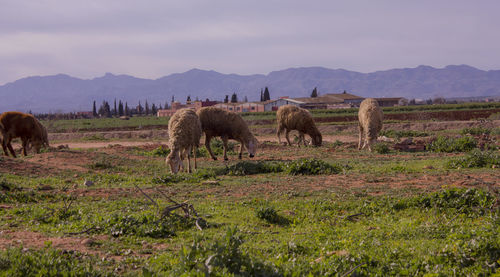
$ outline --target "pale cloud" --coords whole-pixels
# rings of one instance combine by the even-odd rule
[[[500,7],[498,1],[398,1],[394,0],[368,1],[207,1],[136,1],[128,0],[86,1],[52,0],[30,1],[0,0],[0,84],[31,75],[43,75],[63,73],[82,78],[92,78],[108,72],[153,78],[188,70],[194,67],[228,73],[247,74],[264,73],[289,67],[320,66],[368,72],[396,67],[413,67],[423,64],[439,67],[464,63],[484,69],[500,69],[500,59],[496,49],[500,49],[500,38],[497,31],[500,26],[500,19],[496,13]]]

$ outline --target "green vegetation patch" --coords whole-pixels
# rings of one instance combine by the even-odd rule
[[[469,136],[465,136],[458,138],[453,138],[442,136],[438,136],[432,143],[428,145],[428,150],[435,152],[442,152],[446,153],[459,152],[467,152],[477,147],[477,142],[474,138]]]
[[[0,274],[3,276],[19,277],[23,276],[112,276],[112,273],[107,271],[104,267],[109,266],[109,262],[102,261],[96,257],[82,254],[77,252],[62,250],[58,250],[48,247],[38,250],[26,250],[21,247],[8,249],[0,252]]]
[[[394,138],[398,140],[403,137],[425,137],[431,135],[427,132],[422,131],[406,130],[394,130],[388,129],[390,130],[382,130],[379,134],[379,136],[385,136],[390,138]]]
[[[449,168],[454,168],[452,169],[461,168],[475,168],[494,167],[492,166],[500,167],[500,155],[495,151],[482,151],[478,149],[474,149],[465,155],[464,157],[454,158],[448,161],[447,166]]]
[[[472,127],[468,128],[464,128],[459,132],[463,135],[475,135],[490,134],[492,130],[488,128],[480,127]]]
[[[282,170],[289,175],[308,175],[331,174],[337,174],[343,172],[344,168],[340,165],[336,164],[330,164],[322,160],[317,159],[313,158],[304,158],[285,163]]]

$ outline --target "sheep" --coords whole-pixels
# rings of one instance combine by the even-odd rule
[[[359,137],[358,150],[364,149],[367,145],[370,152],[372,151],[371,145],[377,138],[378,134],[382,128],[383,124],[383,114],[381,109],[376,99],[371,98],[367,98],[361,102],[358,114],[359,124]]]
[[[0,115],[0,123],[2,126],[0,130],[2,132],[3,138],[2,145],[5,155],[8,156],[8,149],[14,158],[16,156],[15,152],[10,142],[15,138],[20,137],[22,142],[23,152],[24,156],[26,156],[29,143],[35,148],[36,153],[39,153],[40,149],[43,145],[48,145],[47,133],[45,128],[33,115],[19,112],[5,112]]]
[[[250,131],[246,123],[241,116],[233,112],[228,111],[215,107],[204,107],[197,111],[202,127],[202,129],[205,134],[205,145],[209,153],[213,160],[217,160],[211,149],[210,144],[212,137],[220,136],[222,140],[224,147],[223,155],[225,160],[227,161],[227,149],[228,139],[232,139],[241,143],[239,154],[239,159],[242,159],[243,148],[246,147],[250,158],[253,158],[256,152],[258,144],[258,141]]]
[[[299,131],[299,139],[298,146],[300,147],[301,140],[306,147],[306,142],[304,138],[304,134],[307,134],[311,137],[313,146],[322,146],[322,136],[320,132],[317,128],[311,115],[308,110],[292,105],[286,105],[280,107],[277,112],[277,121],[278,125],[277,134],[279,143],[281,144],[281,140],[280,135],[286,130],[285,136],[287,141],[290,146],[292,145],[290,141],[289,136],[290,131],[295,130]]]
[[[184,171],[184,166],[183,161],[185,156],[187,155],[188,165],[188,173],[191,173],[191,165],[190,160],[191,150],[194,150],[194,168],[197,169],[196,153],[202,133],[201,124],[196,113],[191,109],[180,109],[171,117],[168,124],[169,144],[170,152],[166,159],[166,163],[170,166],[172,173],[176,174],[181,166]]]

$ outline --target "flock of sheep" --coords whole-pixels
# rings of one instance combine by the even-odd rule
[[[258,142],[241,116],[236,113],[213,107],[205,107],[196,112],[190,109],[180,109],[169,120],[168,128],[170,153],[165,160],[173,174],[185,169],[183,161],[187,156],[188,164],[187,172],[192,172],[190,158],[194,152],[194,166],[196,170],[196,151],[200,144],[200,138],[205,132],[205,145],[211,157],[217,160],[210,147],[210,142],[213,137],[220,137],[223,143],[223,151],[224,160],[228,160],[227,155],[228,139],[236,140],[241,144],[238,159],[242,159],[243,148],[246,148],[250,158],[255,156]],[[19,137],[22,141],[23,153],[26,157],[30,144],[38,154],[42,146],[49,146],[46,129],[33,115],[16,112],[5,112],[0,115],[0,129],[3,139],[0,139],[4,152],[8,157],[8,150],[14,158],[16,156],[11,144],[12,139]],[[306,146],[305,133],[311,137],[311,144],[315,146],[322,146],[322,136],[308,110],[291,105],[287,105],[279,108],[277,112],[277,134],[279,143],[281,143],[280,135],[284,132],[288,145],[292,145],[289,138],[290,131],[295,130],[299,132],[298,146],[302,143]],[[371,146],[376,139],[382,127],[383,115],[376,99],[367,98],[362,102],[358,113],[359,123],[359,137],[358,150],[367,147],[372,152]]]
[[[228,138],[240,142],[239,159],[242,159],[242,153],[245,146],[250,157],[254,157],[258,142],[249,129],[245,121],[236,113],[213,107],[205,107],[195,112],[189,109],[182,109],[176,112],[170,119],[168,128],[169,134],[169,147],[171,151],[166,160],[174,174],[182,168],[184,170],[183,160],[187,157],[188,163],[187,173],[191,173],[191,164],[190,160],[191,152],[194,152],[194,165],[196,169],[196,153],[202,133],[205,133],[205,145],[211,157],[216,160],[209,143],[213,137],[220,137],[223,142],[224,160],[228,160],[227,153]],[[284,131],[287,142],[291,147],[289,135],[290,131],[295,130],[299,132],[298,146],[302,143],[306,146],[305,134],[311,136],[311,145],[322,146],[322,136],[308,110],[291,105],[286,105],[279,108],[277,112],[277,134],[279,143],[281,144],[280,136]],[[382,127],[383,115],[376,99],[367,98],[362,102],[358,113],[359,123],[359,137],[358,150],[367,147],[372,152],[371,146],[376,139]]]

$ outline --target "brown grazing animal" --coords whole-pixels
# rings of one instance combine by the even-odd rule
[[[184,169],[183,159],[187,156],[188,162],[188,173],[191,173],[191,162],[190,164],[191,149],[194,153],[194,168],[197,169],[196,157],[196,153],[202,133],[201,124],[196,113],[190,109],[180,109],[170,118],[168,126],[169,142],[170,153],[166,159],[167,164],[170,166],[172,173],[176,174],[181,168]]]
[[[43,145],[48,145],[47,133],[46,130],[38,120],[30,114],[27,114],[19,112],[5,112],[0,115],[0,123],[2,127],[0,129],[3,137],[2,146],[4,153],[8,156],[7,148],[14,158],[16,155],[11,143],[14,138],[21,138],[23,150],[23,154],[26,156],[29,143],[31,143],[37,153],[39,153],[40,149]]]
[[[287,141],[290,146],[292,145],[290,141],[289,136],[290,131],[295,130],[299,131],[299,139],[298,146],[300,147],[301,140],[306,147],[306,142],[304,138],[304,134],[307,134],[311,137],[313,146],[322,146],[322,136],[320,132],[317,128],[311,115],[308,110],[292,105],[286,105],[280,107],[277,112],[277,119],[278,127],[277,134],[280,145],[281,141],[280,134],[284,131],[286,131],[285,135]]]
[[[368,98],[363,100],[360,106],[358,114],[359,124],[359,138],[358,149],[360,150],[368,146],[369,151],[372,151],[371,145],[376,141],[378,134],[382,128],[383,124],[383,114],[381,109],[379,106],[378,101],[372,98]]]
[[[246,123],[241,116],[233,112],[228,111],[215,107],[205,107],[197,111],[198,116],[202,125],[202,129],[205,134],[205,145],[213,160],[217,160],[210,147],[210,142],[212,138],[218,136],[222,139],[224,147],[224,160],[228,160],[227,155],[227,147],[228,139],[232,139],[241,143],[239,155],[239,159],[242,159],[243,148],[246,147],[250,158],[254,157],[257,148],[258,142],[257,140],[250,131]]]

